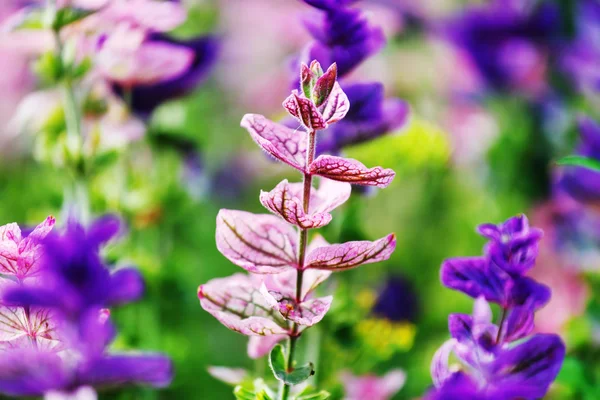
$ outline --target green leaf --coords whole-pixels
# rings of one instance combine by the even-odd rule
[[[92,11],[69,7],[65,7],[60,9],[56,12],[54,20],[52,24],[52,28],[56,31],[60,31],[64,27],[80,20],[92,14]]]
[[[571,155],[573,156],[567,156],[561,159],[556,162],[557,165],[566,166],[577,166],[586,168],[595,171],[600,172],[600,161],[595,159],[581,156]]]
[[[260,392],[256,393],[253,391],[242,386],[236,386],[234,390],[234,395],[237,400],[272,400],[272,398],[268,395],[266,391],[262,390]]]
[[[33,66],[34,71],[39,78],[45,83],[51,85],[56,84],[62,78],[64,70],[61,59],[54,52],[50,51],[45,53],[40,56]]]
[[[329,398],[330,397],[330,393],[324,390],[320,391],[321,392],[305,395],[303,395],[296,398],[296,400],[325,400]]]
[[[237,400],[256,400],[256,394],[251,390],[247,389],[242,386],[239,385],[234,388],[234,395]]]
[[[311,363],[295,368],[289,372],[286,369],[286,358],[283,347],[281,344],[275,346],[271,352],[269,358],[269,365],[276,379],[283,382],[288,385],[296,385],[304,381],[314,374],[314,365]]]
[[[277,380],[281,381],[285,381],[285,377],[287,374],[286,368],[285,366],[286,362],[283,345],[277,344],[271,351],[269,357],[269,365],[273,373]]]
[[[285,375],[284,383],[291,385],[296,385],[303,382],[307,379],[314,374],[314,366],[311,362],[307,364],[296,368],[291,372]]]

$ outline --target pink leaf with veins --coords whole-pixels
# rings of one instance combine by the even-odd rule
[[[302,326],[312,326],[322,320],[329,309],[333,298],[332,296],[327,296],[322,298],[310,299],[299,303],[291,296],[287,293],[269,289],[266,284],[263,284],[260,290],[273,310],[278,311],[284,319],[294,322]]]
[[[55,223],[55,219],[50,215],[32,231],[30,235],[23,237],[17,224],[13,223],[0,227],[0,273],[13,275],[20,279],[24,279],[37,273],[37,262],[42,255],[43,251],[41,241],[49,234]]]
[[[32,307],[27,315],[24,308],[20,307],[0,307],[0,349],[29,348],[34,348],[42,350],[58,350],[60,345],[57,335],[55,322],[53,319],[52,312],[48,309],[36,307]]]
[[[318,248],[309,253],[306,262],[306,268],[315,268],[336,271],[349,269],[357,267],[363,264],[373,263],[386,260],[389,258],[395,249],[396,243],[395,234],[391,234],[374,242],[368,241],[355,241]]]
[[[296,257],[296,230],[276,216],[265,214],[254,214],[242,211],[222,209],[217,216],[216,242],[218,250],[233,263],[253,273],[264,274],[280,273],[289,267],[295,268],[297,264]]]
[[[289,335],[271,335],[269,336],[251,336],[249,339],[247,349],[248,356],[253,359],[257,359],[262,357],[270,353],[274,346],[281,341],[286,339]]]
[[[309,129],[318,130],[327,128],[327,124],[324,120],[323,117],[315,105],[310,99],[300,96],[297,90],[293,90],[291,95],[286,98],[282,104],[285,109],[304,126]]]
[[[348,98],[344,91],[341,88],[338,82],[336,82],[326,102],[322,112],[322,116],[327,124],[331,124],[343,119],[349,110],[350,107],[350,103]]]
[[[211,314],[224,325],[230,329],[249,336],[257,335],[262,336],[282,334],[288,334],[287,324],[279,313],[275,312],[267,301],[257,288],[260,283],[255,277],[240,273],[228,277],[214,279],[198,288],[198,295],[202,308]]]
[[[395,174],[393,170],[380,167],[368,168],[357,160],[327,155],[320,155],[309,167],[309,173],[321,176],[329,179],[361,185],[372,186],[376,186],[380,188],[384,188],[388,186],[394,178]]]
[[[247,114],[242,118],[241,125],[243,128],[247,129],[253,139],[262,149],[275,158],[289,165],[302,172],[305,170],[307,141],[306,133],[302,131],[295,131],[283,125],[271,121],[262,115],[254,114]]]
[[[347,200],[351,191],[351,186],[346,183],[332,181],[323,179],[319,190],[311,190],[311,198],[309,204],[310,213],[305,213],[302,201],[303,183],[298,183],[290,184],[285,180],[278,184],[272,191],[268,192],[261,191],[260,200],[262,205],[274,213],[279,215],[286,221],[303,229],[314,229],[327,225],[331,220],[330,211]]]

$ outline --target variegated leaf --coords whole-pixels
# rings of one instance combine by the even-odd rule
[[[333,297],[329,296],[321,298],[311,299],[297,303],[293,297],[285,293],[280,292],[276,290],[270,290],[264,283],[261,288],[261,292],[272,308],[280,313],[285,319],[296,323],[299,325],[308,327],[320,322],[330,308]]]
[[[264,214],[252,214],[248,212],[222,209],[217,216],[216,242],[218,250],[233,263],[251,272],[262,274],[277,273],[282,272],[286,267],[296,267],[296,230],[276,216]]]
[[[306,133],[301,130],[293,130],[283,125],[274,122],[261,115],[255,114],[246,114],[241,121],[241,126],[247,129],[253,139],[262,149],[275,158],[291,166],[300,171],[304,172],[306,164],[306,158],[307,140]]]
[[[257,335],[262,336],[282,334],[288,333],[287,324],[279,313],[275,312],[259,290],[260,281],[255,277],[240,273],[228,277],[214,279],[198,288],[198,296],[202,307],[228,328],[249,336]]]
[[[300,95],[296,89],[284,101],[282,104],[285,109],[305,127],[310,130],[318,130],[325,129],[327,125],[318,109],[312,101]]]
[[[303,185],[301,183],[289,184],[286,179],[279,184],[270,192],[265,192],[261,191],[260,200],[265,207],[274,213],[279,215],[286,221],[303,229],[314,229],[327,225],[331,220],[330,211],[347,200],[350,194],[351,186],[346,183],[336,182],[324,179],[319,190],[312,190],[309,205],[310,214],[305,213],[302,202]]]
[[[372,186],[376,186],[380,188],[384,188],[388,186],[394,178],[395,174],[393,170],[380,167],[368,168],[357,160],[327,155],[321,155],[309,167],[309,173],[321,176],[329,179],[361,185]]]
[[[327,124],[332,124],[344,118],[349,110],[350,104],[348,97],[341,88],[337,81],[334,85],[332,90],[329,95],[322,112],[322,117]]]
[[[56,322],[50,309],[36,307],[32,307],[27,313],[23,307],[0,307],[0,349],[31,348],[46,350],[58,349],[60,346],[56,329]]]
[[[395,249],[396,243],[396,239],[394,233],[383,238],[373,242],[369,241],[355,241],[342,244],[336,244],[318,248],[309,253],[306,262],[306,268],[312,268],[336,271],[354,268],[364,264],[373,263],[385,260],[389,258]]]

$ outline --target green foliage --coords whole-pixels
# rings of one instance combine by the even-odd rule
[[[556,162],[557,165],[564,166],[572,166],[583,167],[595,171],[600,172],[600,161],[595,159],[582,156],[577,156],[573,155],[571,156],[567,156],[560,159]]]
[[[289,372],[286,368],[286,356],[282,345],[278,344],[271,351],[269,357],[269,365],[276,379],[283,382],[288,385],[296,385],[303,382],[315,373],[313,364],[309,363],[303,366],[295,367]]]

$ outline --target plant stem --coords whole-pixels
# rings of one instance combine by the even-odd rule
[[[299,304],[302,300],[302,288],[304,267],[306,254],[308,235],[308,229],[300,229],[298,243],[298,263],[296,289],[296,303]],[[293,369],[296,344],[298,337],[298,325],[294,322],[288,341],[288,347],[286,363],[286,369],[289,373]],[[311,190],[312,188],[312,175],[305,172],[303,176],[303,206],[305,214],[309,212]],[[308,145],[306,157],[306,169],[314,161],[316,148],[316,130],[310,130],[307,132],[308,138]],[[287,400],[289,395],[290,387],[281,382],[279,389],[279,400]]]
[[[499,344],[501,338],[503,326],[507,315],[507,310],[508,309],[502,308],[502,312],[500,321],[498,327],[498,331],[496,339],[496,344]]]

